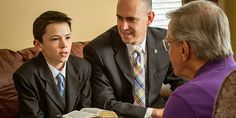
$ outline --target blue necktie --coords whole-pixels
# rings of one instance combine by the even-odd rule
[[[58,81],[57,85],[58,91],[63,101],[64,101],[65,89],[65,81],[64,77],[61,73],[58,73],[57,77],[56,75],[56,78]]]
[[[133,55],[133,71],[135,87],[135,93],[134,98],[135,104],[137,104],[141,106],[145,106],[145,71],[143,61],[142,52],[142,48],[140,47],[138,47],[134,50]]]

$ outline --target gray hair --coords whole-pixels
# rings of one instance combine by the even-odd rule
[[[188,42],[191,48],[192,52],[196,54],[197,58],[198,58],[202,60],[214,60],[216,59],[233,55],[230,38],[230,34],[228,18],[227,17],[223,10],[214,3],[209,1],[203,0],[197,0],[199,1],[194,1],[186,4],[174,11],[167,13],[167,17],[171,18],[171,20],[169,28],[169,33],[172,38],[178,41],[184,41],[184,40]]]

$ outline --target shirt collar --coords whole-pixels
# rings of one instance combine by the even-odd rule
[[[59,72],[65,77],[66,77],[65,74],[66,66],[66,62],[65,64],[61,71],[59,71],[47,62],[48,66],[52,73],[54,78],[56,77]]]
[[[136,47],[139,46],[142,48],[143,53],[145,53],[146,49],[146,35],[142,43],[138,45],[128,44],[126,44],[126,45],[128,49],[129,56],[131,56]]]
[[[202,75],[204,73],[209,73],[210,71],[214,71],[225,68],[227,66],[232,66],[232,65],[236,66],[236,64],[233,56],[229,56],[227,57],[219,58],[219,59],[211,61],[208,61],[199,68],[197,72],[194,76],[195,79],[196,77]]]

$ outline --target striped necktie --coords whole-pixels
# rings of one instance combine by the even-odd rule
[[[137,46],[133,53],[133,71],[135,87],[135,93],[134,98],[135,104],[142,106],[145,106],[145,72],[142,53],[142,48],[138,46],[138,48]]]
[[[65,80],[64,76],[60,73],[58,73],[57,77],[56,75],[57,82],[58,80],[57,87],[58,91],[63,101],[64,101],[64,96],[65,98],[64,94],[65,96]]]

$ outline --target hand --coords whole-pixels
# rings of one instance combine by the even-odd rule
[[[152,115],[151,114],[152,118],[162,118],[163,113],[164,109],[157,109],[153,108]]]

